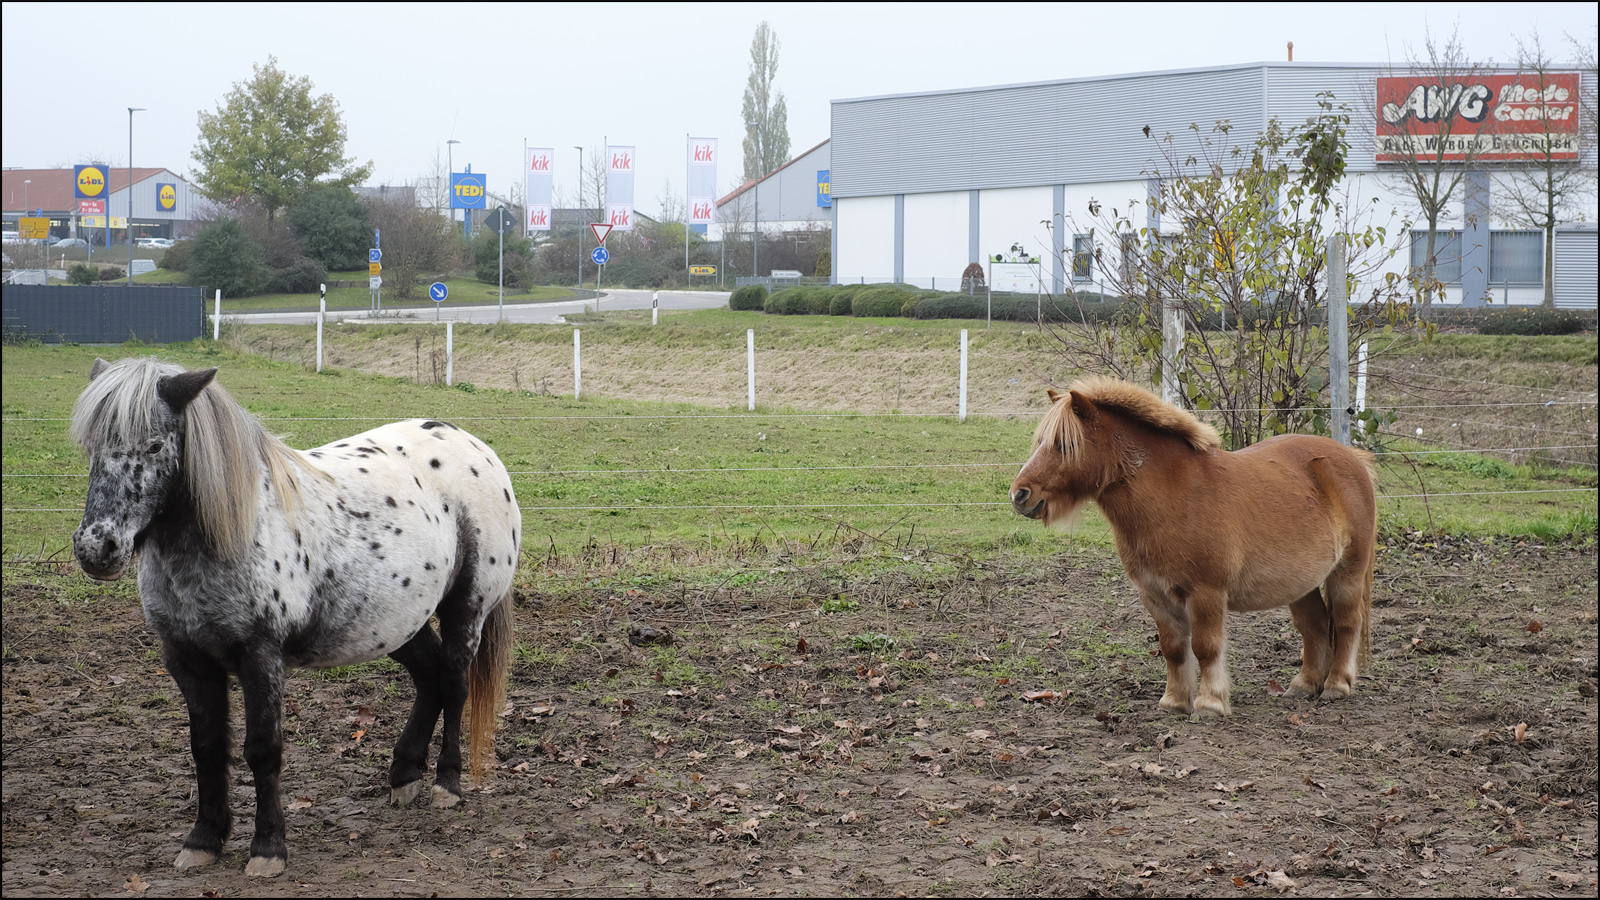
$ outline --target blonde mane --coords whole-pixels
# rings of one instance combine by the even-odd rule
[[[267,486],[292,524],[303,505],[296,477],[296,468],[328,481],[327,474],[309,467],[292,448],[263,428],[260,422],[213,380],[186,409],[185,452],[184,464],[187,486],[195,504],[199,529],[214,551],[227,558],[238,558],[252,543],[261,509],[260,465],[267,469]],[[74,406],[70,429],[71,438],[91,454],[117,447],[141,446],[154,438],[154,410],[161,401],[156,391],[161,378],[184,373],[183,367],[151,358],[133,358],[114,363],[93,380]]]
[[[1075,381],[1069,389],[1070,394],[1080,395],[1095,406],[1118,411],[1154,429],[1170,433],[1186,442],[1195,450],[1207,452],[1220,447],[1220,438],[1214,427],[1201,421],[1190,413],[1163,401],[1151,392],[1137,385],[1108,376],[1093,376]],[[1072,408],[1070,402],[1056,402],[1040,421],[1035,433],[1035,447],[1047,441],[1058,445],[1067,457],[1074,457],[1082,439],[1082,422]],[[1052,392],[1052,398],[1060,396]]]

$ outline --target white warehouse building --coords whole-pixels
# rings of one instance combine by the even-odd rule
[[[1349,156],[1341,190],[1348,206],[1372,204],[1374,221],[1400,233],[1400,251],[1379,270],[1403,274],[1422,262],[1423,219],[1385,156],[1394,137],[1379,135],[1375,113],[1380,79],[1399,75],[1377,65],[1275,62],[837,100],[831,104],[830,158],[834,282],[900,282],[935,288],[954,287],[966,265],[1008,253],[1016,243],[1043,262],[1045,290],[1096,289],[1106,274],[1072,261],[1075,242],[1087,241],[1090,201],[1124,210],[1137,203],[1141,225],[1172,230],[1150,208],[1161,187],[1151,173],[1167,171],[1157,143],[1170,133],[1178,159],[1196,151],[1220,119],[1231,123],[1230,145],[1249,148],[1272,117],[1291,132],[1319,113],[1318,93],[1329,92],[1350,109]],[[1544,233],[1514,221],[1498,193],[1527,171],[1510,150],[1465,174],[1439,224],[1436,276],[1447,285],[1446,304],[1538,304],[1544,295]],[[1597,295],[1596,209],[1593,191],[1564,213],[1554,241],[1554,295],[1559,307],[1595,308]],[[1483,98],[1489,111],[1504,103],[1517,72],[1494,72]],[[1570,142],[1583,147],[1592,174],[1595,142]],[[1580,73],[1564,70],[1559,77],[1576,90]],[[1483,129],[1484,140],[1501,140],[1492,121]]]

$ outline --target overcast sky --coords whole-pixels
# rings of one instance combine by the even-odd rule
[[[579,167],[575,145],[631,144],[637,147],[636,207],[654,215],[665,184],[683,195],[686,134],[720,139],[719,187],[737,185],[743,129],[740,107],[754,28],[765,18],[782,42],[776,84],[788,98],[790,144],[795,155],[828,137],[831,99],[1285,59],[1285,42],[1294,41],[1296,61],[1399,63],[1422,45],[1426,31],[1445,38],[1457,27],[1470,56],[1510,63],[1519,37],[1538,32],[1560,61],[1572,58],[1568,35],[1592,43],[1598,17],[1593,3],[1161,4],[655,4],[596,3],[478,4],[99,4],[6,2],[0,8],[5,38],[0,166],[38,169],[98,160],[127,165],[129,106],[146,108],[134,118],[133,163],[190,175],[198,111],[211,110],[266,57],[339,100],[348,130],[347,154],[375,164],[371,183],[399,184],[425,175],[453,137],[455,169],[487,173],[491,191],[503,192],[520,173],[522,145],[555,147],[557,197],[571,198]]]

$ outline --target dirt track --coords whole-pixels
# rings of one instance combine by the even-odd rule
[[[218,865],[181,875],[170,866],[195,812],[185,713],[128,587],[87,589],[71,566],[4,569],[4,895],[123,895],[856,894],[1271,895],[1291,888],[1302,895],[1596,895],[1596,550],[1454,541],[1391,544],[1379,562],[1374,664],[1351,699],[1327,706],[1274,695],[1297,670],[1298,643],[1285,610],[1231,619],[1232,720],[1192,722],[1157,709],[1165,669],[1152,653],[1154,633],[1114,560],[1100,554],[948,571],[912,554],[885,575],[849,579],[829,560],[776,560],[703,590],[642,578],[638,589],[525,589],[517,609],[519,652],[493,785],[454,811],[385,807],[387,755],[410,703],[410,685],[397,667],[370,666],[343,676],[294,675],[286,707],[289,872],[269,882],[243,878],[252,804],[248,768],[234,765],[235,835]],[[623,636],[630,620],[668,627],[675,646],[635,648]],[[1046,689],[1067,695],[1055,701],[1021,699]]]

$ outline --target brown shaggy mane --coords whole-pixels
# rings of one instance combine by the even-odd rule
[[[1182,439],[1198,451],[1207,452],[1220,447],[1220,438],[1214,427],[1201,421],[1189,412],[1162,401],[1158,396],[1139,386],[1122,380],[1105,376],[1092,376],[1073,383],[1069,391],[1082,395],[1096,406],[1118,411],[1157,430],[1168,432]]]

